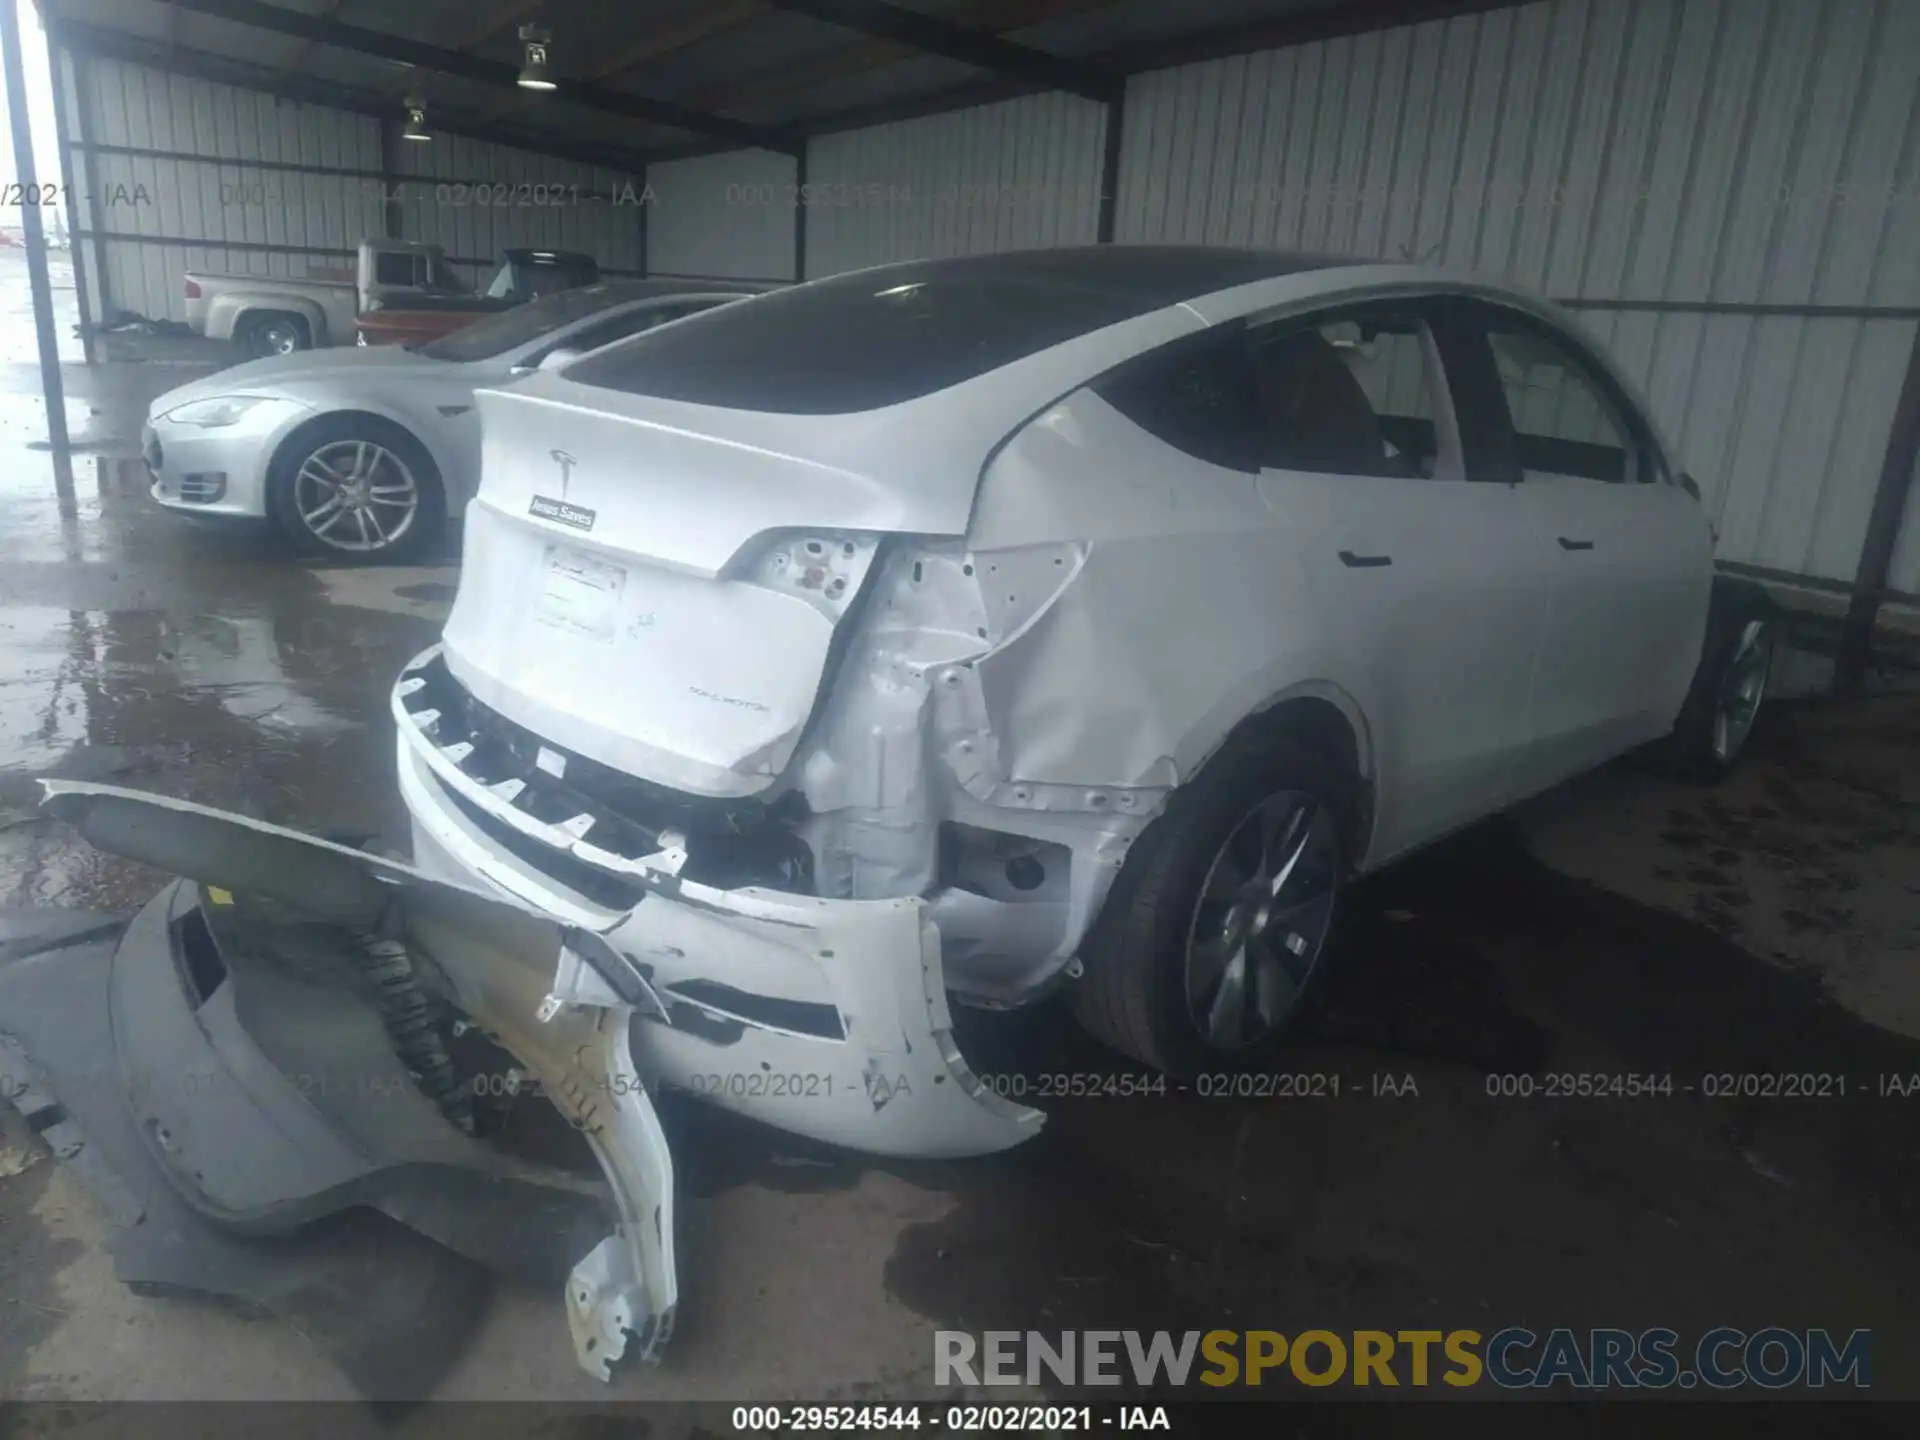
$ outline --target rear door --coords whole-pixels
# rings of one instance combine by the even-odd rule
[[[1529,699],[1531,742],[1521,777],[1521,789],[1530,793],[1581,771],[1667,730],[1695,671],[1712,568],[1712,535],[1700,506],[1671,478],[1644,416],[1578,339],[1526,313],[1478,301],[1461,304],[1497,391],[1497,418],[1534,535],[1529,543],[1555,570],[1544,640]]]
[[[1268,505],[1309,542],[1302,552],[1324,622],[1336,630],[1371,724],[1378,783],[1373,864],[1497,808],[1512,795],[1515,761],[1528,740],[1526,702],[1551,576],[1534,544],[1525,504],[1511,485],[1490,480],[1456,418],[1443,351],[1446,312],[1438,301],[1354,307],[1249,327],[1248,340],[1269,433],[1260,482]]]

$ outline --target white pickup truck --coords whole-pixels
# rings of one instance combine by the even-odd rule
[[[237,340],[256,355],[281,354],[318,346],[355,344],[357,315],[392,304],[394,300],[473,295],[472,288],[451,269],[439,244],[369,239],[359,242],[355,280],[315,278],[301,279],[190,271],[183,277],[187,325],[197,333],[214,340]]]

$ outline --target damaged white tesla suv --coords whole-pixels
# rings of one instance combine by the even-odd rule
[[[953,1042],[949,1003],[1019,1007],[1065,984],[1093,1032],[1146,1064],[1178,1075],[1257,1057],[1321,976],[1339,889],[1352,877],[1624,751],[1658,741],[1678,764],[1711,776],[1739,752],[1765,689],[1773,631],[1763,593],[1715,578],[1710,520],[1631,387],[1566,315],[1513,290],[1425,268],[1253,251],[1111,246],[904,263],[842,275],[729,306],[481,396],[483,481],[467,514],[464,573],[443,641],[408,664],[391,697],[416,864],[429,874],[494,890],[605,937],[650,987],[632,1048],[641,1071],[782,1127],[882,1154],[964,1154],[1010,1146],[1040,1124],[970,1073]]]

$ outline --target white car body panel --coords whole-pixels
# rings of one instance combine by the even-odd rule
[[[1536,553],[1553,556],[1558,574],[1544,619],[1545,633],[1532,693],[1523,787],[1529,793],[1665,733],[1691,678],[1700,640],[1675,623],[1675,617],[1704,614],[1711,585],[1713,543],[1698,506],[1685,492],[1672,485],[1602,485],[1583,479],[1529,470],[1521,487],[1538,536]],[[1562,536],[1592,544],[1591,551],[1562,551],[1557,543]],[[1638,702],[1623,713],[1618,702],[1624,696]]]
[[[1603,494],[1562,501],[1548,476],[1511,485],[1467,476],[1438,342],[1425,341],[1439,412],[1437,465],[1429,478],[1226,469],[1163,443],[1086,385],[1126,359],[1239,317],[1274,318],[1385,298],[1471,297],[1510,307],[1583,338],[1552,306],[1441,270],[1373,264],[1305,270],[1208,294],[1096,330],[930,394],[853,414],[765,413],[627,393],[552,373],[479,399],[486,439],[464,575],[439,657],[451,684],[521,736],[690,800],[777,805],[793,797],[818,894],[856,901],[921,897],[938,935],[947,985],[972,1004],[1025,1004],[1065,974],[1131,845],[1242,721],[1278,704],[1311,698],[1346,720],[1368,805],[1353,864],[1367,870],[1671,727],[1699,656],[1712,568],[1707,519],[1678,486],[1575,483]],[[557,842],[594,869],[625,863],[610,847],[573,844],[602,822],[583,812],[509,855],[499,837],[529,838],[518,788],[469,775],[476,737],[395,695],[404,784],[417,835],[448,863],[559,913],[586,903],[571,882],[526,858]],[[739,962],[715,947],[686,976],[728,971],[750,993],[788,999],[819,993],[804,965]],[[810,538],[849,550],[815,584],[844,580],[845,606],[797,590],[766,562]],[[1620,564],[1597,574],[1554,542],[1580,525]],[[1041,857],[1045,882],[1021,892],[998,877],[1005,855]],[[959,831],[963,884],[946,874],[941,835]],[[599,576],[583,597],[568,574]]]
[[[749,888],[723,891],[676,877],[677,857],[669,850],[632,862],[600,852],[601,863],[645,886],[647,897],[625,913],[586,903],[496,847],[463,815],[430,804],[435,784],[462,784],[461,774],[395,697],[394,711],[401,735],[400,786],[414,820],[415,863],[428,873],[469,885],[477,877],[489,889],[598,934],[637,963],[665,1004],[665,1022],[636,1037],[636,1057],[652,1074],[736,1111],[821,1140],[884,1156],[957,1157],[1003,1150],[1039,1132],[1040,1113],[1001,1099],[970,1073],[953,1042],[937,931],[922,900],[836,901]],[[837,1011],[844,1032],[836,1038],[741,1017],[719,1000],[686,999],[674,989],[698,978],[747,994]],[[557,827],[543,827],[494,796],[482,796],[479,806],[526,833],[575,853],[593,854],[591,842]],[[772,1087],[704,1083],[708,1076],[753,1073],[830,1078],[830,1083],[777,1094]],[[409,665],[409,673],[431,660],[431,650]]]
[[[1048,403],[1130,354],[1202,328],[1198,318],[1175,306],[1084,335],[947,389],[887,407],[850,414],[797,414],[744,411],[619,392],[570,380],[565,370],[540,374],[480,400],[490,439],[485,468],[489,489],[502,513],[525,515],[523,499],[558,481],[543,447],[527,453],[525,433],[564,435],[577,461],[570,476],[571,493],[591,508],[597,496],[627,495],[634,482],[647,486],[647,516],[627,515],[625,530],[593,542],[618,546],[659,565],[710,578],[760,533],[790,526],[958,535],[965,531],[982,467],[998,442]],[[651,461],[645,474],[635,475],[630,458],[643,445]]]
[[[351,410],[376,415],[407,428],[426,449],[446,484],[451,512],[457,514],[470,493],[479,455],[478,423],[472,412],[473,388],[505,378],[504,367],[435,361],[393,345],[304,351],[246,362],[166,392],[151,403],[147,425],[160,444],[165,464],[155,475],[154,499],[184,512],[267,517],[266,476],[277,448],[295,426],[325,414]],[[171,421],[167,414],[195,401],[233,395],[267,396],[273,404],[248,413],[235,425],[206,429]],[[169,488],[172,477],[203,471],[223,472],[228,477],[225,497],[214,504],[187,503]]]
[[[1371,855],[1380,859],[1508,798],[1511,762],[1524,737],[1531,669],[1544,627],[1541,610],[1525,603],[1526,582],[1550,583],[1544,556],[1528,569],[1529,509],[1510,488],[1455,478],[1422,482],[1269,470],[1254,476],[1182,458],[1194,483],[1168,494],[1169,453],[1094,394],[1082,391],[1041,417],[1003,450],[985,479],[970,540],[977,552],[1080,541],[1087,552],[1073,584],[1015,640],[982,656],[977,667],[1003,763],[1014,780],[1078,785],[1169,788],[1189,778],[1242,718],[1310,686],[1344,697],[1366,722],[1379,805]],[[1337,559],[1339,550],[1393,556],[1392,567],[1352,570]],[[1114,699],[1096,710],[1075,701],[1093,686]]]

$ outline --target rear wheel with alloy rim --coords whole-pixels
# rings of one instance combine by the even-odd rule
[[[1652,750],[1659,767],[1682,778],[1712,782],[1729,774],[1749,742],[1768,689],[1777,633],[1777,609],[1764,590],[1748,582],[1722,577],[1715,582],[1699,665],[1671,735]]]
[[[1710,745],[1716,761],[1730,766],[1738,756],[1750,733],[1766,691],[1774,648],[1771,622],[1756,616],[1743,622],[1727,661],[1717,694]]]
[[[1235,1052],[1263,1042],[1282,1027],[1306,992],[1322,954],[1330,927],[1340,848],[1330,812],[1310,793],[1289,789],[1264,798],[1242,819],[1216,853],[1195,903],[1184,965],[1189,1018],[1210,1047]]]
[[[275,458],[269,482],[274,517],[302,551],[358,561],[400,561],[418,555],[433,539],[443,519],[442,488],[433,462],[419,442],[401,427],[372,416],[340,416],[314,423],[288,439]]]
[[[1154,1067],[1178,1076],[1253,1063],[1306,1007],[1323,978],[1349,851],[1351,779],[1319,752],[1289,737],[1249,735],[1231,742],[1192,782],[1175,792],[1162,816],[1139,837],[1082,950],[1085,972],[1073,995],[1077,1018],[1097,1037]]]

